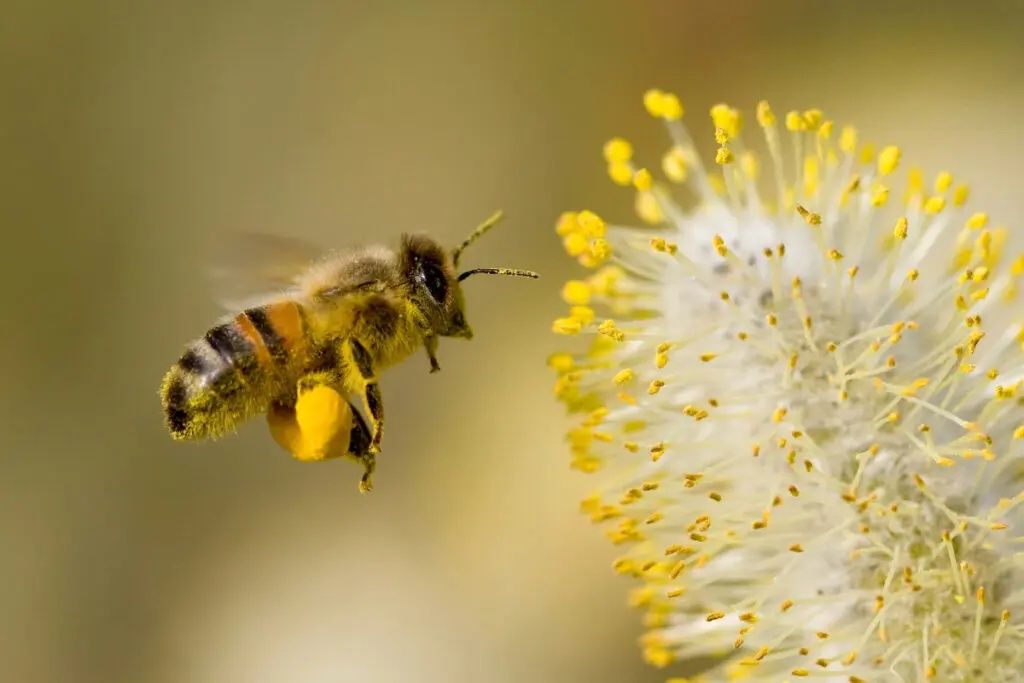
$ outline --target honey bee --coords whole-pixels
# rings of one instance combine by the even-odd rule
[[[382,370],[403,360],[423,346],[432,372],[441,370],[436,356],[439,337],[471,338],[461,284],[468,277],[479,274],[539,277],[531,271],[503,268],[479,268],[458,272],[461,253],[502,219],[500,210],[476,229],[455,249],[448,251],[432,238],[421,234],[403,236],[398,250],[379,245],[350,249],[319,260],[294,279],[289,289],[232,315],[192,343],[164,377],[160,392],[167,427],[175,440],[197,440],[222,436],[245,420],[265,412],[274,438],[300,460],[316,460],[344,456],[363,464],[364,471],[359,487],[362,492],[370,491],[376,455],[380,450],[384,421],[383,403],[377,379]],[[330,435],[313,444],[294,445],[296,405],[318,395],[333,412]]]

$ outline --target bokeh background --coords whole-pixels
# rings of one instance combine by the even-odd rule
[[[587,478],[569,471],[561,437],[567,422],[553,399],[544,357],[559,344],[549,333],[561,282],[573,271],[550,228],[561,209],[588,207],[614,219],[627,219],[632,198],[606,181],[599,147],[611,134],[626,134],[653,160],[663,132],[642,111],[639,94],[652,85],[680,92],[696,135],[711,142],[705,111],[721,99],[748,109],[764,96],[779,110],[820,106],[841,122],[858,122],[866,138],[902,144],[906,158],[971,181],[974,199],[1012,227],[1023,209],[1024,141],[1021,131],[1024,7],[1021,2],[693,2],[650,0],[356,2],[4,0],[0,25],[0,228],[3,232],[0,355],[0,681],[367,681],[656,681],[665,676],[642,665],[635,644],[641,619],[624,605],[627,583],[609,570],[615,551],[576,511]],[[507,210],[507,223],[468,253],[470,264],[532,267],[545,275],[540,283],[480,277],[467,285],[474,342],[442,342],[438,376],[418,354],[383,379],[389,427],[372,497],[357,495],[358,468],[346,463],[299,465],[275,448],[259,423],[230,439],[195,446],[172,443],[163,428],[155,389],[164,370],[218,315],[203,277],[216,238],[240,230],[275,232],[333,245],[395,240],[402,231],[424,229],[453,244],[496,206]]]

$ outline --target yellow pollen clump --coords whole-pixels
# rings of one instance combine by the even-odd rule
[[[766,128],[774,126],[776,123],[776,118],[768,102],[763,100],[758,102],[756,110],[756,117],[759,125]]]

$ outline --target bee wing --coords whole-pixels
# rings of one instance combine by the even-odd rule
[[[310,266],[323,258],[324,250],[319,246],[294,238],[262,233],[236,233],[215,248],[217,255],[208,271],[208,278],[216,299],[226,311],[237,311],[278,297],[283,293],[294,289],[299,276],[308,270]]]

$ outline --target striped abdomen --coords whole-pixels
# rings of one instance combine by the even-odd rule
[[[181,439],[196,439],[220,435],[232,429],[244,419],[266,411],[272,397],[289,378],[297,360],[304,355],[307,343],[301,308],[296,302],[284,301],[248,309],[230,320],[211,329],[203,338],[193,342],[164,378],[161,394],[167,425],[173,437]]]

